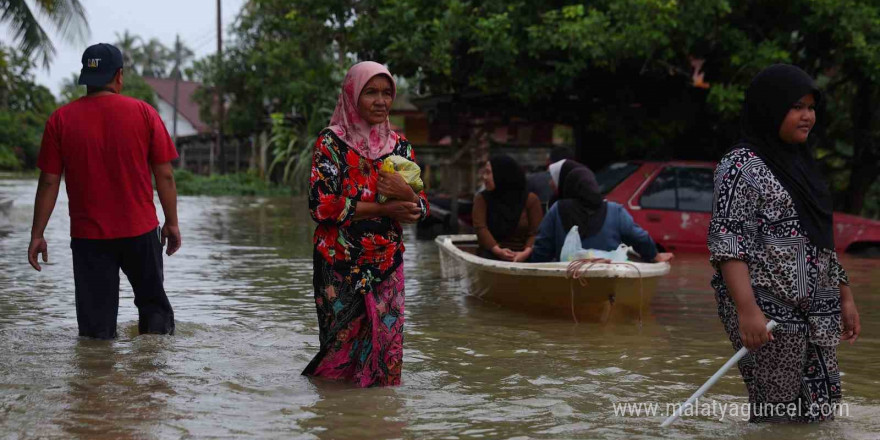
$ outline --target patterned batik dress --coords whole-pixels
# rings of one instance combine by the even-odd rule
[[[319,329],[320,351],[303,371],[304,375],[352,381],[362,387],[399,384],[401,379],[404,312],[404,280],[402,258],[404,250],[401,225],[387,216],[353,221],[357,202],[376,202],[378,171],[385,156],[372,160],[365,158],[338,138],[331,130],[324,130],[315,144],[310,180],[310,210],[313,218],[318,224],[314,236],[314,269],[313,282]],[[390,155],[399,155],[415,161],[414,149],[401,135]],[[426,196],[423,191],[419,195],[422,219],[429,213]]]
[[[779,324],[774,333],[774,339],[755,352],[747,354],[738,364],[748,391],[751,408],[750,421],[814,421],[830,419],[841,397],[840,378],[836,350],[841,334],[841,305],[839,285],[849,283],[834,251],[817,247],[810,242],[801,225],[791,197],[763,161],[748,148],[737,148],[725,155],[715,171],[715,199],[708,239],[711,262],[716,271],[711,283],[716,292],[718,312],[735,350],[742,347],[735,304],[722,277],[719,264],[731,258],[747,262],[757,304],[766,316]]]

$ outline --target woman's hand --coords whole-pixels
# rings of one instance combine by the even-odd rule
[[[659,263],[662,262],[668,262],[674,259],[674,254],[672,253],[667,252],[663,252],[657,254],[654,259],[653,262]]]
[[[512,261],[515,262],[522,262],[527,261],[532,252],[532,247],[527,247],[522,251],[518,252],[514,252],[514,257]]]
[[[490,251],[499,259],[505,261],[513,261],[517,253],[513,252],[512,250],[495,245]]]
[[[755,304],[753,308],[746,312],[740,312],[738,309],[738,315],[740,335],[743,346],[752,351],[759,349],[764,344],[774,339],[772,333],[766,329],[766,325],[768,321],[759,307]]]
[[[418,204],[410,201],[394,200],[390,200],[380,206],[383,206],[384,215],[389,217],[402,223],[414,223],[418,222],[421,216],[421,210]]]
[[[416,202],[418,201],[418,197],[402,176],[398,173],[388,173],[380,171],[377,181],[377,189],[380,194],[392,199]]]
[[[861,330],[860,319],[856,305],[848,286],[841,284],[841,316],[843,327],[843,332],[841,338],[844,341],[849,340],[851,345],[857,340]]]

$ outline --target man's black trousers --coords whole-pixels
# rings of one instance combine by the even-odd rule
[[[173,312],[163,286],[163,255],[157,229],[140,236],[116,239],[92,239],[72,238],[71,243],[73,261],[77,318],[80,336],[104,339],[111,339],[117,337],[116,324],[119,302],[120,268],[127,277],[134,291],[134,301],[139,313],[139,333],[173,334],[175,326]]]

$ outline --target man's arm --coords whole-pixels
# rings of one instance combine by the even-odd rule
[[[163,225],[161,234],[163,247],[168,239],[168,246],[166,252],[168,256],[172,255],[180,248],[182,240],[178,225],[177,206],[177,195],[176,186],[173,173],[173,169],[170,162],[151,164],[152,171],[155,178],[156,186],[165,217],[165,224]]]
[[[39,179],[35,202],[30,245],[28,251],[28,261],[35,270],[40,271],[42,270],[37,258],[38,254],[42,254],[43,262],[48,262],[48,250],[47,243],[44,238],[44,233],[55,206],[60,186],[61,175],[41,172]]]

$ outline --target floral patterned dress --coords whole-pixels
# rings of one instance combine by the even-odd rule
[[[839,285],[849,283],[834,251],[820,248],[811,243],[801,226],[791,197],[764,162],[748,148],[737,148],[725,155],[715,171],[715,199],[708,239],[710,260],[716,271],[711,283],[716,292],[718,312],[735,350],[741,347],[736,307],[720,271],[721,262],[736,258],[747,263],[757,304],[766,316],[779,324],[774,333],[775,340],[748,354],[738,364],[748,390],[752,421],[773,421],[786,420],[806,422],[832,418],[841,397],[840,380],[836,350],[841,334],[841,303]],[[780,414],[780,408],[797,407],[792,413]]]
[[[331,130],[324,130],[315,144],[311,173],[309,205],[312,217],[318,224],[314,236],[314,270],[313,281],[319,328],[320,351],[302,373],[306,375],[353,381],[362,387],[399,384],[401,375],[404,314],[404,280],[402,258],[404,250],[401,225],[387,216],[353,220],[358,202],[376,202],[378,171],[385,156],[372,160],[365,158],[338,138]],[[401,136],[389,155],[399,155],[415,161],[414,148]],[[422,191],[419,195],[422,220],[428,213],[427,197]]]

